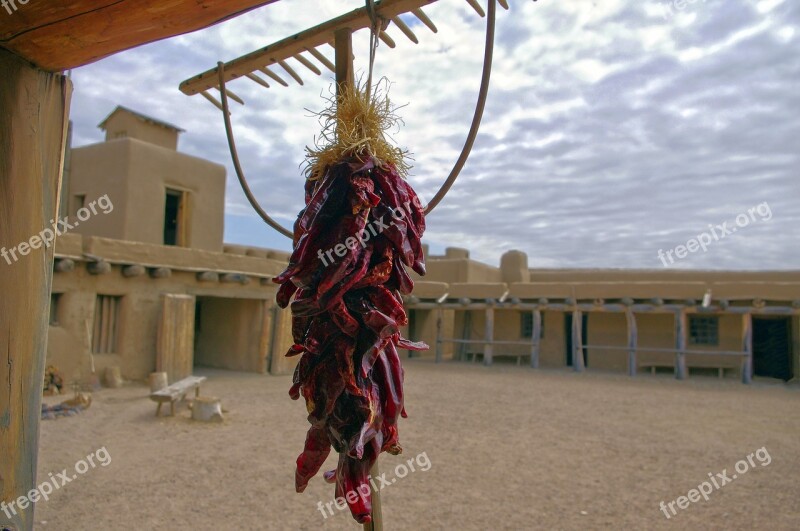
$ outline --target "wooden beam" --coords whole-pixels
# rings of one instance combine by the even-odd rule
[[[530,363],[532,368],[539,368],[540,342],[542,315],[540,309],[535,309],[532,314],[532,324],[531,357]]]
[[[5,9],[0,9],[0,47],[5,48],[47,71],[57,72],[88,64],[115,53],[148,43],[205,28],[278,0],[172,0],[168,2],[161,0],[59,0],[31,1],[23,5],[17,0],[18,10],[10,17]]]
[[[362,7],[346,14],[304,31],[226,63],[224,67],[226,83],[258,69],[292,57],[303,51],[312,49],[335,40],[335,32],[348,27],[351,33],[371,27],[372,23],[366,8]],[[383,0],[375,4],[377,14],[386,20],[403,13],[431,4],[437,0]],[[182,82],[179,89],[185,94],[192,95],[219,85],[217,68],[215,67]]]
[[[628,309],[625,314],[626,316],[628,344],[628,376],[634,376],[637,374],[637,352],[638,334],[636,318],[632,310]]]
[[[686,379],[687,374],[686,360],[685,357],[687,344],[688,326],[688,321],[686,309],[685,308],[675,313],[675,348],[676,352],[675,367],[675,377],[680,380]]]
[[[582,312],[577,309],[573,311],[572,334],[572,346],[573,368],[576,372],[583,372],[585,369],[583,355],[582,320]]]
[[[57,217],[72,83],[62,76],[41,71],[5,50],[0,50],[0,248],[11,249],[29,240]],[[39,246],[9,265],[0,258],[0,329],[2,336],[0,343],[0,503],[16,501],[36,487],[41,400],[47,347],[49,307],[54,265],[53,247]],[[30,531],[34,524],[34,508],[29,505],[9,517],[0,510],[0,526],[20,531]],[[1,16],[5,24],[14,19],[3,12]]]
[[[744,314],[742,317],[742,349],[744,353],[741,369],[742,381],[745,384],[749,384],[752,382],[753,368],[753,339],[752,316],[751,314]]]

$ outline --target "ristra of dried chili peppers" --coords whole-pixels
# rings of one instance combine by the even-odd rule
[[[289,394],[294,399],[305,398],[310,425],[303,451],[297,460],[296,490],[301,493],[326,460],[332,447],[340,454],[336,471],[325,474],[327,480],[336,482],[335,495],[346,499],[353,517],[361,524],[371,521],[372,507],[369,493],[369,471],[380,453],[400,454],[397,424],[400,416],[406,417],[403,401],[403,371],[397,349],[424,350],[429,346],[402,339],[398,330],[408,322],[401,295],[411,293],[414,284],[405,267],[425,275],[421,238],[425,228],[424,211],[415,192],[399,173],[395,164],[367,156],[351,156],[327,167],[321,177],[306,182],[306,208],[300,213],[294,227],[294,249],[288,268],[273,280],[280,285],[276,299],[281,307],[291,306],[294,344],[286,356],[301,355]],[[351,490],[359,496],[346,496]]]

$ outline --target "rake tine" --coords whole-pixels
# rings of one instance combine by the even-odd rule
[[[306,58],[299,54],[293,56],[295,59],[311,71],[317,75],[321,75],[320,69],[318,68]]]
[[[237,95],[228,89],[226,87],[225,91],[228,96],[229,97],[233,100],[242,105],[244,105],[245,104],[243,100]],[[216,90],[220,90],[218,86]]]
[[[261,85],[266,88],[270,88],[270,85],[265,81],[259,77],[251,73],[247,73],[249,74],[245,74],[247,78]]]
[[[388,46],[391,48],[395,48],[396,44],[394,40],[385,32],[381,32],[379,36],[382,41]]]
[[[420,9],[412,9],[412,14],[418,18],[422,22],[434,33],[438,33],[438,29],[430,18]]]
[[[224,112],[223,106],[222,105],[220,101],[206,91],[201,91],[200,94],[206,99],[213,104],[220,110]]]
[[[477,1],[478,0],[467,0],[467,1],[470,5],[481,17],[485,17],[485,13],[483,9]]]
[[[411,29],[399,17],[392,17],[391,20],[414,44],[419,44],[418,39]]]
[[[278,63],[285,71],[301,85],[305,85],[303,81],[293,68],[284,61],[279,59]]]
[[[277,82],[285,87],[289,86],[287,82],[285,81],[279,76],[266,67],[264,67],[257,69],[273,79]]]
[[[305,49],[327,68],[331,71],[335,73],[335,65],[325,56],[315,48],[309,47]]]
[[[509,10],[509,6],[507,2],[507,0],[498,0],[498,2],[504,9]]]

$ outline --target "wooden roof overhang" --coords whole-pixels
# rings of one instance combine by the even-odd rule
[[[46,71],[57,72],[85,65],[116,53],[144,44],[202,29],[279,0],[37,0],[22,4],[8,0],[6,8],[0,7],[0,46]]]

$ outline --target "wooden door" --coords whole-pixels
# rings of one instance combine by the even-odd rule
[[[194,351],[195,297],[189,295],[167,294],[162,297],[162,303],[157,340],[157,351],[156,370],[160,372],[166,372],[170,384],[191,375],[193,371]]]

